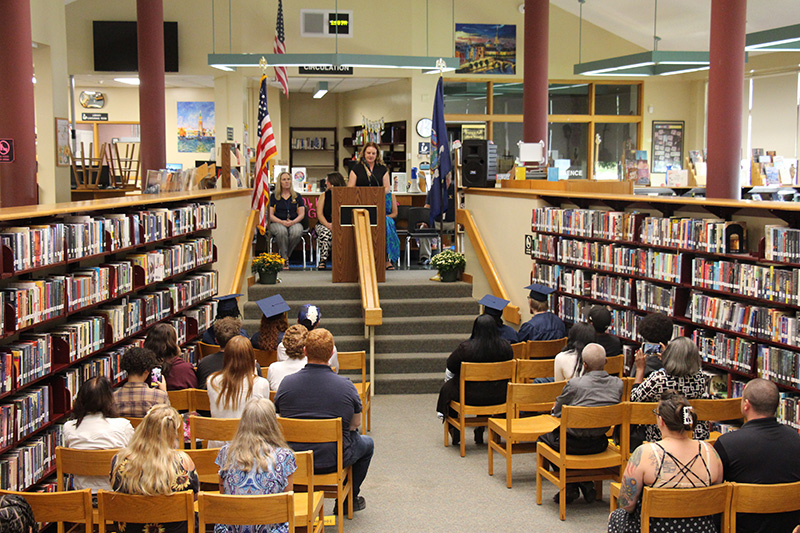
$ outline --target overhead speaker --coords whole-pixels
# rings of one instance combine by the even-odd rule
[[[462,159],[462,187],[471,187],[494,188],[497,171],[497,165],[496,146],[493,142],[485,140],[465,140],[462,144],[462,149],[461,153]]]

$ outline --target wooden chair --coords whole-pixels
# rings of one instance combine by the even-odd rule
[[[199,526],[198,531],[205,532],[207,524],[248,525],[257,525],[274,524],[288,522],[288,532],[294,532],[295,526],[294,493],[288,492],[265,495],[228,495],[200,492],[198,496],[198,514]]]
[[[37,522],[44,523],[57,522],[61,532],[64,523],[84,524],[85,533],[92,533],[94,521],[91,490],[87,488],[82,490],[58,492],[19,492],[0,490],[0,494],[12,494],[24,498],[30,506]]]
[[[343,533],[344,500],[347,500],[347,518],[352,520],[353,510],[353,491],[352,466],[343,467],[343,441],[342,422],[341,418],[329,419],[298,419],[278,417],[285,439],[291,443],[336,443],[337,451],[337,468],[335,472],[327,474],[319,474],[315,473],[313,477],[316,488],[324,491],[325,497],[336,497],[339,503],[338,510],[338,532]]]
[[[624,367],[624,355],[621,354],[616,356],[608,357],[605,364],[604,369],[608,374],[612,375],[616,375],[621,378],[623,377]],[[626,399],[623,395],[623,400],[631,398],[629,395]]]
[[[126,143],[114,142],[107,145],[107,158],[110,168],[110,174],[113,180],[114,187],[126,189],[135,189],[138,181],[140,161],[136,153],[139,143],[133,142]],[[124,158],[120,152],[120,145],[124,145]]]
[[[513,380],[514,383],[529,383],[536,378],[554,377],[554,359],[531,360],[516,360],[515,373]]]
[[[214,418],[195,416],[193,415],[189,417],[190,435],[190,449],[197,449],[197,440],[202,440],[204,449],[207,446],[209,441],[228,441],[232,440],[238,428],[240,419]]]
[[[624,377],[620,379],[624,380],[623,381],[623,392],[622,401],[629,401],[631,397],[631,392],[634,384],[635,378],[633,377]]]
[[[488,418],[488,474],[493,476],[493,450],[505,458],[506,464],[507,487],[512,489],[512,454],[536,453],[536,440],[539,436],[550,432],[559,426],[559,420],[549,414],[520,418],[520,411],[549,412],[552,408],[556,399],[561,393],[566,382],[532,384],[508,383],[506,418]],[[500,443],[498,439],[503,439],[505,443]],[[526,363],[535,361],[520,361]]]
[[[521,342],[513,343],[511,345],[514,359],[528,359],[527,352],[527,344],[526,340]]]
[[[313,471],[313,451],[294,452],[297,468],[293,475],[294,489],[294,515],[296,527],[301,527],[304,523],[307,533],[321,533],[324,529],[324,493],[320,491],[315,491]],[[298,486],[306,486],[305,492],[296,490]],[[315,528],[314,520],[318,520]]]
[[[563,350],[567,343],[567,337],[559,339],[542,341],[527,341],[527,358],[531,359],[554,358],[557,354]]]
[[[730,483],[724,483],[708,487],[684,489],[657,489],[649,487],[643,487],[641,517],[641,533],[650,533],[650,518],[678,518],[697,517],[718,514],[722,514],[722,532],[730,531],[729,527],[732,489]],[[796,501],[796,492],[793,497]]]
[[[453,426],[461,432],[460,447],[461,458],[465,456],[465,437],[464,433],[467,427],[479,427],[487,425],[489,417],[504,414],[506,410],[506,402],[493,405],[475,406],[466,404],[465,395],[465,387],[467,382],[493,381],[506,380],[510,381],[514,378],[515,360],[492,363],[461,363],[459,390],[459,402],[451,401],[449,407],[456,412],[457,417],[451,417],[449,413],[446,413],[444,424],[444,447],[449,446],[449,426]]]
[[[741,398],[730,398],[726,399],[707,399],[689,400],[690,403],[699,421],[722,421],[741,420],[743,417],[741,410]],[[708,442],[713,443],[720,436],[720,432],[712,432],[707,440]]]
[[[559,518],[563,521],[566,517],[566,499],[565,492],[567,483],[594,481],[598,499],[602,499],[602,480],[609,479],[620,481],[625,462],[622,458],[627,456],[627,444],[623,438],[619,448],[611,445],[602,453],[590,455],[572,455],[566,453],[567,428],[600,428],[622,424],[624,417],[624,407],[622,403],[609,406],[595,407],[563,406],[562,410],[560,430],[560,448],[556,450],[541,442],[537,442],[536,503],[541,506],[542,498],[542,482],[543,478],[556,485],[560,490],[559,507]],[[557,468],[558,472],[550,472],[551,465]]]
[[[178,390],[168,391],[169,400],[172,407],[179,411],[190,411],[191,406],[189,389],[184,389],[182,390]]]
[[[365,418],[362,422],[361,429],[362,436],[367,430],[371,430],[371,383],[367,381],[366,366],[366,355],[364,350],[360,351],[348,352],[338,352],[339,370],[361,370],[361,382],[354,382],[362,403],[362,410]]]
[[[800,499],[798,495],[800,491],[800,482],[788,483],[764,485],[757,484],[732,483],[732,493],[730,519],[730,532],[736,532],[737,513],[769,514],[796,511],[800,510]]]
[[[210,399],[207,390],[203,389],[186,389],[188,396],[189,394],[190,412],[197,412],[201,411],[210,412]]]
[[[119,452],[119,449],[91,450],[87,450],[63,447],[59,446],[56,450],[57,491],[66,491],[64,475],[95,476],[107,479],[111,471],[112,458]]]
[[[85,145],[81,142],[80,149],[80,154],[74,154],[69,146],[70,154],[70,160],[72,168],[76,181],[76,189],[98,189],[100,176],[107,156],[106,143],[102,143],[99,152],[99,157],[94,156],[94,148],[93,143],[89,143],[89,153],[87,154],[85,150]],[[77,162],[80,162],[80,167],[77,166]]]
[[[262,372],[264,367],[269,367],[272,363],[277,362],[277,351],[270,351],[258,349],[254,348],[255,361],[257,361],[258,365],[262,367]],[[264,377],[266,377],[266,373],[264,373]]]
[[[623,402],[625,413],[620,439],[627,443],[625,461],[627,461],[634,450],[630,450],[630,439],[632,426],[637,425],[646,425],[655,424],[657,416],[653,411],[659,404],[652,402]],[[621,487],[620,483],[613,481],[610,485],[610,511],[617,509],[617,501]]]
[[[199,349],[200,359],[208,355],[221,351],[220,345],[215,345],[209,344],[199,341],[197,344]]]
[[[99,533],[106,533],[106,521],[130,523],[140,523],[144,517],[153,517],[158,523],[169,522],[187,522],[187,533],[195,533],[194,506],[194,494],[190,491],[186,491],[165,495],[150,496],[134,495],[98,490],[97,494],[99,521]]]
[[[207,448],[205,449],[196,449],[182,450],[191,458],[195,465],[196,472],[201,483],[206,483],[216,485],[219,483],[219,468],[215,462],[221,448]]]

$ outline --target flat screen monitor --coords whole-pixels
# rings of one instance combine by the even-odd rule
[[[138,72],[137,22],[133,21],[93,21],[94,70],[104,72]],[[178,56],[178,22],[164,22],[165,72],[178,72],[179,67]]]

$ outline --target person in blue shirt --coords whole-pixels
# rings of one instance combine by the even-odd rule
[[[517,331],[503,322],[502,315],[503,310],[511,301],[487,294],[477,303],[484,306],[484,314],[488,315],[493,317],[497,323],[500,337],[507,340],[511,343],[517,343]]]
[[[538,283],[524,287],[530,291],[528,299],[530,311],[533,315],[530,320],[521,325],[517,337],[517,342],[532,340],[553,340],[566,337],[566,329],[562,320],[549,310],[548,296],[556,290]]]

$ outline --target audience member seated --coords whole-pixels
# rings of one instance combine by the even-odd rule
[[[217,312],[215,321],[225,317],[241,318],[241,313],[239,309],[237,299],[243,294],[231,294],[214,298],[218,301]],[[210,345],[219,345],[219,342],[216,340],[213,324],[203,334],[201,341]],[[243,336],[249,337],[248,333],[242,328],[239,333]]]
[[[548,297],[555,289],[539,284],[533,284],[526,287],[529,291],[528,301],[532,318],[520,326],[517,338],[517,342],[532,340],[553,340],[567,337],[566,328],[562,320],[549,310]]]
[[[777,421],[775,414],[779,405],[780,397],[777,386],[769,380],[755,379],[747,383],[744,389],[741,407],[745,422],[740,430],[721,435],[714,444],[723,465],[724,479],[731,482],[762,484],[791,483],[800,481],[800,436],[797,431]],[[788,532],[800,522],[800,512],[790,512],[771,515],[761,514],[737,514],[737,533],[773,532]]]
[[[255,359],[253,349],[249,340],[242,336],[235,336],[227,342],[224,352],[224,364],[222,370],[214,373],[208,378],[207,387],[210,402],[211,416],[215,418],[240,418],[246,402],[253,397],[269,398],[269,383],[265,378],[257,376],[255,372]]]
[[[319,247],[318,270],[325,270],[327,266],[326,263],[330,255],[332,240],[332,188],[347,186],[344,177],[338,172],[332,172],[327,175],[325,192],[318,197],[316,209],[317,215],[317,224],[315,227]]]
[[[443,223],[441,213],[434,218],[434,227],[437,231],[441,228],[443,232],[453,233],[455,228],[455,187],[451,178],[453,173],[447,173],[445,180],[448,200]],[[419,265],[430,265],[432,238],[427,237],[421,237],[418,239],[419,245]],[[424,207],[431,208],[432,197],[434,188],[432,185],[428,190]],[[420,227],[429,227],[429,221],[427,221]],[[508,339],[511,342],[516,342],[516,336],[514,340]],[[444,202],[440,201],[440,205]]]
[[[150,410],[136,429],[129,445],[113,458],[111,472],[112,485],[115,491],[127,494],[142,495],[166,495],[182,491],[191,490],[196,493],[199,489],[199,482],[193,461],[183,452],[177,449],[178,430],[183,427],[182,417],[175,409],[167,405],[157,405]],[[139,533],[155,531],[161,533],[185,533],[187,529],[186,522],[167,522],[165,523],[135,523],[119,524],[120,530],[126,533]]]
[[[63,428],[64,446],[71,448],[91,450],[123,448],[127,446],[134,432],[132,425],[128,420],[117,416],[111,382],[106,376],[99,376],[86,381],[80,388],[73,404],[73,415],[75,419],[65,423]],[[111,486],[107,476],[74,476],[73,485],[76,490],[91,488],[94,494],[99,489],[110,491]]]
[[[310,332],[319,326],[321,318],[321,310],[318,306],[311,304],[303,304],[299,310],[297,318],[297,324],[302,325]],[[284,345],[282,339],[277,348],[277,360],[280,362],[287,360],[288,356]],[[328,363],[332,367],[337,374],[338,372],[338,350],[334,344],[333,353]]]
[[[233,440],[222,447],[216,460],[219,467],[220,492],[224,494],[237,495],[262,495],[293,491],[293,474],[297,467],[294,454],[285,441],[277,421],[275,408],[272,402],[263,398],[253,398],[248,401],[243,411],[241,421]],[[270,525],[265,527],[216,524],[215,533],[287,532],[288,523]]]
[[[636,351],[636,375],[633,389],[631,393],[631,401],[638,402],[655,402],[668,390],[673,390],[689,399],[707,398],[705,377],[702,371],[702,361],[696,345],[688,337],[679,337],[669,342],[662,356],[664,368],[654,372],[646,379],[642,379],[646,363],[645,357],[641,350]],[[658,425],[647,425],[645,429],[644,441],[656,442],[662,438]],[[708,422],[701,422],[694,425],[694,439],[703,440],[709,437]]]
[[[643,378],[647,378],[653,372],[663,368],[662,355],[673,335],[673,324],[671,319],[666,315],[662,313],[652,313],[645,316],[638,325],[638,332],[644,341],[649,343],[660,344],[661,348],[658,353],[647,355]]]
[[[178,342],[176,329],[170,324],[164,323],[157,323],[149,332],[144,343],[144,347],[151,350],[156,356],[158,364],[161,368],[161,372],[166,382],[167,390],[180,390],[190,388],[197,388],[198,383],[194,368],[190,363],[181,358],[181,350]]]
[[[608,374],[604,369],[606,361],[605,350],[599,344],[589,343],[583,350],[582,362],[583,368],[582,375],[574,377],[566,383],[562,392],[556,400],[552,415],[560,418],[563,406],[597,407],[617,404],[622,400],[623,383],[620,378]],[[589,455],[601,453],[608,448],[608,440],[606,433],[609,428],[590,428],[586,429],[567,429],[566,453],[576,455]],[[566,489],[566,503],[571,503],[582,493],[587,503],[593,502],[597,496],[593,481],[583,483],[570,483]],[[537,439],[555,450],[560,450],[560,427],[542,436]],[[558,502],[559,493],[555,495],[554,501]]]
[[[343,466],[353,465],[353,509],[358,512],[366,507],[365,499],[360,494],[360,488],[367,474],[374,450],[374,443],[371,437],[360,435],[358,431],[362,420],[362,404],[358,393],[352,382],[345,377],[334,374],[328,363],[333,351],[334,341],[329,331],[322,327],[307,333],[305,352],[308,359],[306,366],[296,373],[285,377],[275,397],[275,405],[281,416],[289,418],[314,419],[327,419],[341,417],[343,432]],[[290,443],[296,451],[314,450],[314,472],[320,474],[334,472],[337,466],[337,456],[336,445],[331,443],[317,444]],[[348,502],[338,502],[345,506]]]
[[[385,195],[385,229],[386,237],[385,244],[387,255],[386,270],[394,270],[395,266],[399,265],[400,251],[400,241],[397,233],[395,220],[398,214],[398,205],[392,192],[388,191]]]
[[[485,314],[477,317],[474,322],[470,339],[461,343],[448,357],[446,365],[446,380],[440,390],[436,408],[439,417],[443,420],[446,414],[458,416],[449,406],[451,401],[458,401],[460,396],[460,371],[462,362],[475,363],[494,363],[513,359],[513,353],[510,343],[501,337],[494,317]],[[468,382],[465,387],[465,402],[470,405],[493,405],[505,402],[508,382],[504,380],[487,382]],[[484,427],[475,427],[474,432],[475,442],[480,445],[483,441]],[[460,443],[461,435],[457,428],[450,426],[450,433],[454,444]]]
[[[280,295],[273,295],[256,302],[262,314],[259,331],[254,334],[250,339],[253,347],[257,349],[264,350],[269,352],[276,351],[283,334],[288,327],[288,321],[286,313],[289,311],[290,307]]]
[[[501,337],[511,343],[517,343],[517,331],[503,322],[502,315],[504,309],[511,301],[487,294],[478,303],[484,306],[484,314],[492,316],[496,322]]]
[[[156,365],[156,357],[150,349],[133,347],[129,349],[123,354],[120,365],[122,370],[127,372],[127,381],[114,392],[114,403],[119,416],[140,418],[145,416],[151,407],[157,404],[169,404],[169,397],[166,391],[166,384],[163,377],[156,383],[152,383],[151,372]]]
[[[293,189],[291,173],[282,172],[279,177],[278,188],[269,196],[269,233],[276,240],[280,256],[285,260],[284,269],[289,269],[289,258],[295,247],[300,243],[303,232],[302,220],[305,218],[306,210],[303,198]]]
[[[584,367],[582,356],[584,350],[587,345],[594,343],[595,337],[595,330],[591,325],[585,324],[575,324],[570,330],[567,344],[563,350],[555,356],[554,365],[554,381],[564,381],[572,379],[573,377],[582,375]]]
[[[196,371],[198,387],[203,389],[207,389],[207,379],[213,373],[222,370],[224,362],[224,349],[230,339],[240,334],[241,326],[241,320],[233,317],[224,317],[215,321],[213,326],[215,331],[215,336],[220,344],[220,351],[208,355],[202,358],[198,363]],[[262,374],[260,366],[256,365],[256,372],[260,377]]]
[[[305,344],[308,331],[304,325],[297,324],[289,327],[286,331],[281,344],[285,347],[285,352],[288,357],[286,360],[273,363],[269,367],[267,375],[271,391],[277,391],[283,378],[300,370],[306,365],[307,361],[305,354]]]
[[[632,533],[640,531],[641,495],[644,486],[676,489],[705,487],[720,483],[723,479],[723,466],[712,446],[705,442],[690,439],[688,432],[693,430],[697,420],[686,397],[674,391],[666,391],[659,402],[657,410],[657,425],[663,438],[656,442],[649,442],[637,447],[629,460],[622,481],[618,502],[620,508],[612,512],[609,518],[608,533]],[[650,532],[671,532],[714,533],[718,531],[713,516],[685,518],[650,518]]]
[[[0,533],[38,533],[39,529],[32,510],[30,506],[24,498],[13,494],[0,494]]]
[[[606,306],[600,305],[595,305],[590,310],[588,314],[588,321],[594,327],[595,333],[595,342],[603,346],[606,352],[606,357],[613,357],[622,354],[622,346],[619,338],[606,332],[612,321],[612,317],[610,312]]]

